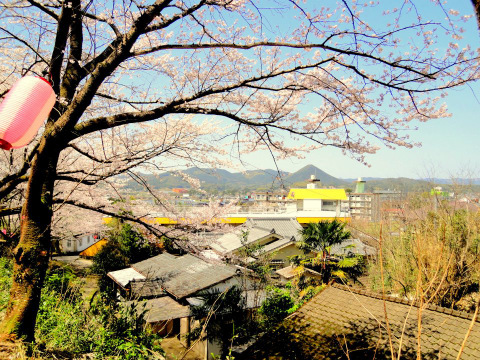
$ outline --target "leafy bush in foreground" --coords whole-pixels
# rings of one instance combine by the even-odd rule
[[[94,353],[97,359],[156,359],[161,352],[159,336],[151,333],[145,326],[144,317],[146,311],[139,311],[134,307],[123,308],[106,305],[101,298],[92,299],[90,303],[84,300],[81,294],[82,280],[68,267],[54,265],[48,272],[41,298],[35,335],[36,341],[36,351],[40,353],[40,357],[57,358],[67,358],[84,353]],[[11,282],[12,263],[10,259],[0,258],[0,316],[8,301],[8,294]]]

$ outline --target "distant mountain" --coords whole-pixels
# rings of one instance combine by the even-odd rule
[[[341,186],[349,184],[343,180],[334,177],[328,174],[322,170],[312,165],[307,165],[301,169],[284,177],[284,183],[287,184],[292,185],[292,184],[305,182],[306,180],[310,179],[311,175],[315,175],[316,178],[320,180],[321,184],[325,186]]]
[[[283,172],[279,175],[277,171],[271,169],[261,170],[250,170],[243,172],[234,173],[221,169],[213,169],[191,168],[182,172],[200,181],[203,188],[223,191],[236,189],[241,190],[257,190],[255,189],[269,190],[279,188],[283,185],[289,187],[296,183],[303,182],[309,179],[312,174],[317,176],[323,184],[328,186],[333,185],[340,186],[346,183],[345,182],[330,175],[312,165],[309,165],[293,173]],[[156,175],[147,174],[142,175],[150,186],[157,189],[163,189],[180,187],[185,188],[190,188],[190,185],[177,174],[169,172]],[[140,190],[141,186],[130,180],[127,186],[134,190]]]
[[[218,169],[191,168],[183,171],[187,175],[200,181],[202,188],[220,190],[248,189],[252,190],[260,188],[270,189],[280,187],[279,176],[278,172],[270,169],[262,170],[252,170],[239,173],[232,173],[226,170]],[[177,174],[169,172],[156,175],[148,174],[142,175],[150,186],[157,189],[180,188],[190,188],[190,185]],[[132,180],[128,182],[128,187],[135,190],[139,190],[142,188]],[[281,172],[282,177],[287,176],[289,173]]]
[[[280,177],[277,171],[271,169],[261,170],[252,170],[234,173],[221,169],[190,168],[182,172],[189,176],[198,179],[201,183],[202,188],[208,191],[225,191],[229,192],[277,189],[281,187],[304,187],[312,174],[321,181],[321,186],[331,186],[350,189],[354,191],[356,179],[339,179],[312,165],[308,165],[293,173],[282,172]],[[405,192],[428,191],[432,188],[432,181],[403,178],[383,178],[365,177],[366,185],[365,191],[382,190],[397,190]],[[142,175],[150,186],[157,189],[190,188],[190,185],[177,174],[169,172],[156,175],[146,174]],[[435,179],[435,184],[441,184],[448,192],[452,187],[451,182],[444,179]],[[479,188],[480,180],[468,181],[464,179],[457,179],[456,184],[473,184],[475,189]],[[133,190],[141,191],[142,187],[130,179],[127,186]]]
[[[426,179],[425,181],[434,182],[432,183],[439,184],[450,184],[469,185],[480,185],[480,179],[478,178],[469,179],[461,178],[451,178],[447,179],[443,178],[433,178],[435,179],[431,180]]]

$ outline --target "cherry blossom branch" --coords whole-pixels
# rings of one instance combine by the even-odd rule
[[[27,0],[30,4],[47,14],[54,19],[58,21],[59,20],[59,16],[53,11],[51,10],[46,6],[45,5],[34,0]]]
[[[222,43],[208,43],[196,44],[192,43],[186,44],[164,44],[153,47],[149,49],[135,51],[130,54],[131,57],[144,55],[163,50],[183,50],[206,49],[222,49],[226,48],[246,50],[261,47],[272,47],[302,49],[315,49],[315,48],[332,51],[338,54],[353,56],[356,56],[368,59],[393,68],[407,71],[426,78],[433,79],[435,78],[435,73],[425,73],[411,67],[405,65],[401,65],[398,61],[389,61],[381,57],[375,56],[370,53],[361,52],[356,50],[336,48],[325,44],[326,43],[290,43],[280,42],[262,41],[248,44]]]

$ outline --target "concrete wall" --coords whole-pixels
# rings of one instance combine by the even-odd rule
[[[233,286],[238,286],[242,288],[242,289],[251,290],[255,289],[254,282],[247,277],[241,276],[243,275],[238,275],[226,280],[226,281],[217,284],[205,290],[208,291],[212,291],[216,289],[220,292],[222,292],[232,287]]]

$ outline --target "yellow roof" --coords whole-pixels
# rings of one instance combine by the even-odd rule
[[[107,241],[106,239],[103,239],[93,244],[81,252],[80,253],[79,255],[85,257],[92,257],[96,255],[101,248],[105,245],[106,245]]]
[[[290,189],[288,196],[289,199],[312,199],[333,200],[348,200],[344,189],[310,189],[300,188],[298,189]]]

